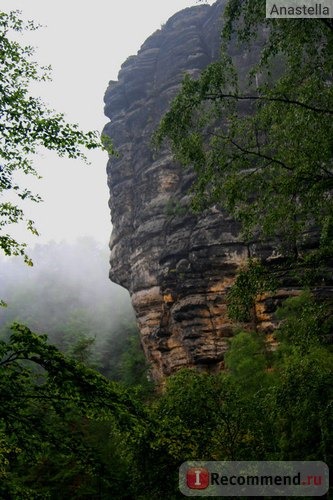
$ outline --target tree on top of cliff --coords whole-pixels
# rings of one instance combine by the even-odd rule
[[[14,179],[14,173],[18,171],[24,174],[38,176],[38,172],[33,168],[32,158],[38,151],[40,147],[55,151],[59,156],[67,156],[71,158],[80,158],[87,162],[84,152],[85,149],[92,149],[102,147],[98,132],[92,131],[85,133],[79,129],[79,125],[66,123],[63,114],[57,113],[47,108],[40,98],[31,96],[29,87],[31,83],[43,81],[50,79],[50,67],[41,67],[32,59],[34,52],[33,47],[20,45],[16,39],[18,34],[22,34],[25,30],[32,31],[40,27],[31,21],[26,23],[21,19],[19,11],[13,11],[8,13],[0,12],[0,114],[1,118],[0,127],[0,193],[3,200],[0,204],[0,246],[6,255],[22,255],[27,263],[32,264],[25,252],[26,244],[18,242],[6,232],[7,226],[21,221],[25,223],[28,230],[37,235],[33,221],[26,219],[23,209],[17,204],[22,200],[28,199],[35,202],[41,201],[40,197],[34,194],[23,186],[17,184]],[[6,201],[3,197],[9,192],[17,194],[18,202]]]
[[[333,92],[332,81],[333,59],[333,20],[321,19],[265,19],[265,2],[259,0],[231,0],[226,4],[221,58],[208,66],[197,80],[186,74],[180,92],[163,118],[155,137],[156,144],[161,144],[164,139],[168,139],[176,158],[184,165],[193,165],[198,177],[193,188],[193,205],[197,210],[216,203],[222,205],[241,221],[245,236],[249,242],[255,233],[263,238],[277,238],[285,254],[297,257],[304,240],[314,227],[320,228],[321,244],[328,246],[332,240],[333,214],[331,196],[333,184],[332,140],[333,134]],[[253,66],[246,81],[240,81],[239,68],[235,65],[229,50],[229,42],[234,43],[234,38],[249,49],[253,43],[262,44],[260,59]]]

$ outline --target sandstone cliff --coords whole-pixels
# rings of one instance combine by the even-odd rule
[[[130,292],[140,329],[143,347],[151,364],[153,377],[158,380],[183,366],[196,366],[203,369],[217,370],[223,366],[223,356],[228,344],[226,340],[231,334],[231,326],[226,314],[225,294],[234,279],[236,268],[248,257],[248,250],[239,239],[239,227],[230,217],[215,208],[197,217],[187,210],[188,199],[187,192],[193,177],[173,161],[167,148],[155,157],[150,144],[152,134],[172,98],[177,94],[184,72],[196,75],[219,55],[221,16],[224,0],[211,6],[203,5],[183,10],[172,17],[161,30],[156,31],[142,46],[137,55],[129,57],[122,67],[116,82],[110,82],[105,97],[105,114],[111,119],[104,131],[112,140],[118,152],[118,157],[110,159],[107,167],[113,230],[110,243],[111,253],[111,280],[127,288]],[[245,72],[251,63],[249,56],[238,49],[232,49],[238,66]],[[262,320],[267,319],[263,310]]]

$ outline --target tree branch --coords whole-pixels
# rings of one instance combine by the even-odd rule
[[[216,94],[207,94],[204,98],[207,100],[215,100],[227,98],[230,98],[238,100],[257,100],[273,102],[280,102],[286,104],[299,106],[314,112],[333,115],[333,110],[328,109],[318,108],[296,100],[285,97],[279,97],[257,96],[244,96],[246,95],[241,96],[234,94],[230,94],[218,93]]]
[[[212,135],[228,141],[232,144],[244,154],[253,155],[266,160],[270,162],[276,163],[285,169],[289,171],[293,171],[293,168],[290,167],[280,160],[273,158],[262,153],[258,151],[258,152],[245,149],[228,136],[222,136],[218,134],[213,133],[209,133],[209,135]]]

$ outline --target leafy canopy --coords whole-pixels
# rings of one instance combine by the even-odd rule
[[[66,482],[73,486],[78,476],[81,482],[89,484],[101,475],[101,460],[86,435],[91,423],[104,423],[108,433],[132,432],[145,417],[141,404],[127,391],[119,385],[108,380],[97,372],[84,366],[73,357],[65,356],[54,346],[49,344],[45,335],[37,335],[23,325],[14,323],[9,341],[0,340],[0,498],[58,498],[57,485],[61,484],[66,492]],[[83,484],[78,484],[75,488],[79,490]],[[34,495],[41,490],[43,494],[39,496]]]
[[[21,221],[25,222],[27,229],[33,233],[38,234],[33,222],[25,219],[24,211],[19,205],[7,200],[5,195],[9,192],[16,193],[18,200],[30,199],[35,202],[41,201],[40,197],[34,194],[23,186],[17,184],[14,179],[14,173],[18,171],[39,177],[32,160],[41,147],[54,151],[60,156],[66,156],[70,158],[78,158],[87,162],[84,150],[102,147],[98,132],[94,131],[84,133],[77,124],[67,124],[63,115],[47,108],[40,98],[32,96],[29,88],[31,83],[44,81],[50,79],[50,67],[41,67],[33,60],[34,50],[31,46],[21,45],[17,40],[19,35],[26,31],[32,31],[41,27],[33,22],[23,22],[19,11],[12,11],[8,13],[0,12],[0,194],[2,198],[0,205],[0,246],[6,255],[22,255],[27,263],[32,264],[25,252],[25,244],[19,243],[6,232],[7,226]],[[107,143],[106,148],[111,152],[112,146]]]
[[[199,210],[213,204],[221,204],[242,222],[245,237],[250,241],[253,236],[278,239],[285,254],[297,257],[307,232],[317,226],[321,233],[321,244],[330,244],[332,229],[332,211],[331,192],[333,185],[332,145],[333,127],[333,92],[332,81],[333,59],[333,26],[331,20],[317,19],[265,19],[265,3],[260,0],[230,0],[226,5],[221,56],[219,60],[209,65],[197,79],[186,74],[180,92],[163,118],[155,135],[155,144],[160,145],[168,138],[176,158],[184,165],[194,167],[197,176],[193,191],[193,207]],[[239,42],[238,52],[253,48],[252,59],[257,53],[257,60],[245,78],[239,65],[235,65],[229,47]]]
[[[42,336],[37,335],[22,325],[15,324],[10,340],[0,342],[0,498],[59,498],[59,491],[67,498],[136,498],[144,500],[152,498],[179,498],[178,483],[178,465],[187,460],[324,460],[329,466],[332,461],[332,409],[332,348],[326,344],[331,321],[324,306],[316,303],[314,297],[307,293],[285,302],[280,312],[283,322],[279,330],[279,344],[272,352],[256,333],[241,332],[233,337],[225,361],[225,370],[217,374],[200,373],[193,370],[181,370],[167,380],[164,393],[140,401],[133,387],[126,389],[84,366],[75,359],[63,355]]]

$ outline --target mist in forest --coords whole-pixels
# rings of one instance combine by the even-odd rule
[[[28,253],[33,261],[33,268],[26,265],[21,258],[0,256],[0,297],[8,306],[0,308],[0,337],[6,340],[10,334],[10,326],[15,322],[22,323],[38,334],[47,334],[49,341],[68,354],[76,353],[78,357],[88,358],[93,365],[112,378],[119,378],[117,371],[122,357],[134,342],[138,343],[138,337],[133,310],[127,290],[111,282],[108,277],[109,265],[109,249],[103,247],[91,237],[79,238],[75,243],[63,242],[59,243],[53,242],[37,245]]]

